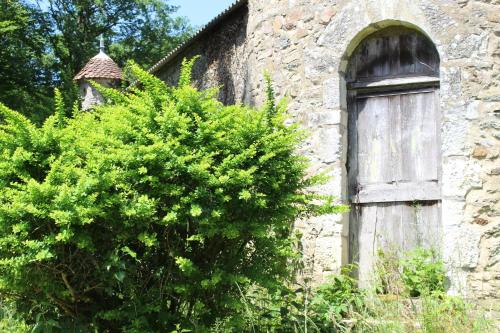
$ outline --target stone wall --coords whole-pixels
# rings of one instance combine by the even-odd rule
[[[344,74],[349,56],[364,37],[381,28],[393,25],[402,25],[422,31],[434,42],[440,54],[442,132],[442,194],[443,254],[449,268],[452,290],[485,299],[499,298],[500,282],[500,58],[500,6],[493,1],[443,0],[249,0],[249,9],[236,12],[214,31],[196,42],[157,73],[168,82],[174,82],[177,75],[180,58],[185,55],[202,54],[202,62],[197,68],[201,87],[225,85],[220,99],[225,102],[241,101],[261,106],[264,96],[262,73],[267,70],[271,74],[278,96],[288,96],[290,121],[298,122],[312,133],[300,151],[313,161],[311,172],[327,170],[334,178],[316,191],[333,194],[345,201],[346,121],[346,106]],[[296,223],[302,231],[307,275],[319,282],[327,275],[337,271],[347,258],[347,216],[324,216]]]
[[[81,104],[82,110],[89,110],[92,106],[97,105],[104,103],[104,99],[102,95],[98,92],[96,88],[91,85],[86,79],[82,79],[78,81],[79,89],[79,95],[81,99]],[[101,84],[102,86],[109,87],[119,87],[119,81],[107,79],[92,79],[97,83]]]
[[[180,66],[183,59],[195,56],[200,56],[193,69],[193,77],[198,87],[204,89],[220,86],[219,100],[227,104],[232,104],[239,100],[249,102],[247,89],[250,85],[247,78],[248,70],[246,59],[247,49],[246,33],[248,13],[247,6],[243,6],[215,27],[202,34],[198,40],[178,55],[170,60],[167,65],[161,68],[156,74],[171,86],[177,84]]]

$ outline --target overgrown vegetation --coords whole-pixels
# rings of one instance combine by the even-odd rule
[[[294,126],[283,126],[285,104],[269,100],[263,109],[257,110],[240,105],[224,106],[215,100],[216,90],[198,91],[190,85],[192,60],[184,63],[178,87],[170,88],[132,63],[129,67],[129,75],[138,80],[138,85],[125,92],[100,87],[109,103],[90,112],[80,112],[76,107],[70,118],[60,95],[56,92],[56,112],[39,128],[20,114],[1,105],[0,150],[2,157],[0,163],[0,296],[14,305],[19,316],[38,331],[157,332],[190,330],[203,331],[217,319],[228,320],[233,313],[246,313],[247,303],[242,296],[257,288],[276,298],[291,278],[298,257],[292,225],[298,216],[306,214],[335,213],[345,208],[333,205],[331,197],[310,194],[305,190],[325,177],[306,177],[307,160],[294,154],[303,134]]]
[[[272,294],[262,289],[253,289],[244,297],[245,307],[239,312],[218,321],[210,332],[332,332],[345,333],[349,332],[362,333],[483,333],[493,331],[492,322],[487,318],[485,312],[460,297],[446,295],[441,284],[435,281],[444,281],[444,267],[433,251],[419,248],[394,262],[395,254],[380,252],[380,260],[375,271],[376,278],[380,282],[368,290],[358,289],[356,280],[351,277],[353,267],[345,267],[341,274],[332,276],[329,281],[312,290],[304,286],[292,289],[284,288],[278,293]],[[398,289],[381,288],[379,283],[389,276],[391,282],[402,287]],[[413,290],[418,290],[420,298],[411,297]],[[429,272],[433,278],[419,278]],[[388,267],[392,267],[395,271],[389,274]]]

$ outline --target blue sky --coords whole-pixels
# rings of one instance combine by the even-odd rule
[[[213,18],[225,9],[229,7],[236,0],[165,0],[169,3],[180,7],[176,15],[187,17],[193,26],[199,27],[209,22]],[[42,0],[40,4],[44,9],[48,6],[48,2],[46,0]]]
[[[198,27],[207,23],[218,14],[231,5],[235,0],[170,0],[169,3],[176,5],[180,7],[177,13],[179,16],[183,16],[187,17],[190,21],[192,25]]]

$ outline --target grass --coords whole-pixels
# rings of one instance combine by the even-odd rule
[[[427,295],[416,298],[403,298],[396,295],[374,295],[366,301],[366,309],[350,314],[355,324],[343,331],[347,332],[400,333],[480,333],[493,332],[494,328],[493,322],[488,317],[489,313],[467,302],[463,298],[441,294],[442,295]]]

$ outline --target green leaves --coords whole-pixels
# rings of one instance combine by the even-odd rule
[[[196,61],[199,57],[200,56],[196,56],[188,60],[185,58],[183,59],[181,69],[180,75],[179,82],[178,84],[179,88],[184,88],[190,86],[191,82],[191,77],[192,69]]]
[[[193,263],[190,259],[181,257],[177,257],[176,256],[175,261],[179,268],[181,272],[182,272],[186,275],[190,275],[197,270],[195,268]]]
[[[55,112],[57,116],[58,120],[58,125],[61,129],[64,125],[64,120],[66,115],[64,102],[62,96],[61,92],[56,87],[54,95],[55,103]]]
[[[20,29],[20,28],[17,24],[16,26],[16,22],[11,20],[2,20],[4,21],[0,21],[0,33],[4,34]]]
[[[50,87],[53,82],[52,70],[53,64],[48,46],[50,26],[46,17],[32,1],[0,1],[0,34],[1,38],[0,59],[0,102],[18,110],[31,119],[39,121],[45,118],[51,112],[53,88]]]
[[[98,51],[98,36],[103,33],[106,38],[106,51],[122,68],[129,59],[133,59],[144,68],[150,67],[189,37],[193,31],[186,18],[175,15],[177,8],[166,1],[152,0],[102,0],[98,1],[78,0],[51,0],[39,5],[37,1],[4,0],[0,2],[0,33],[2,40],[0,51],[0,101],[11,107],[16,109],[38,123],[42,122],[50,115],[54,103],[53,88],[59,86],[67,106],[78,100],[78,89],[73,78]]]
[[[406,255],[406,256],[400,263],[402,270],[401,278],[410,296],[414,297],[422,295],[428,295],[434,293],[444,293],[445,289],[445,271],[444,264],[435,251],[422,248],[417,248]]]
[[[201,215],[202,213],[202,208],[198,205],[196,204],[192,204],[191,207],[190,211],[190,215],[193,217],[197,217]]]

